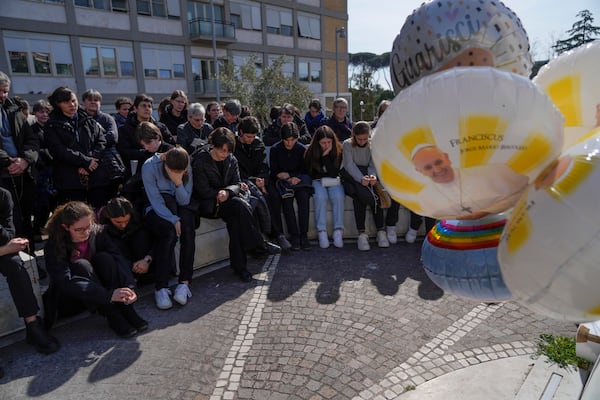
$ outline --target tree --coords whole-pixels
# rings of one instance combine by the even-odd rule
[[[581,18],[573,24],[571,29],[566,32],[571,36],[563,40],[557,40],[552,47],[558,55],[560,54],[594,40],[600,36],[600,27],[593,25],[594,19],[590,11],[588,10],[584,10],[579,12],[576,16]]]
[[[351,75],[350,84],[350,90],[353,99],[352,110],[353,119],[357,120],[361,118],[365,120],[373,120],[375,116],[376,110],[380,100],[393,98],[393,93],[389,90],[384,90],[376,81],[377,73],[383,69],[389,67],[390,52],[379,55],[371,53],[355,53],[349,55],[349,65],[354,67],[354,71]],[[363,105],[359,104],[362,100]]]
[[[305,86],[295,80],[293,76],[287,76],[283,71],[283,66],[287,61],[283,56],[276,59],[268,66],[262,68],[256,57],[252,56],[239,69],[229,63],[219,75],[220,82],[230,98],[237,98],[242,104],[250,107],[254,116],[265,126],[270,123],[269,114],[272,106],[280,106],[286,103],[290,103],[301,109],[305,108],[313,96],[312,92]]]

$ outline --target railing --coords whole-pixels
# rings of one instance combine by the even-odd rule
[[[199,36],[212,38],[213,32],[213,25],[212,20],[203,19],[203,17],[189,21],[189,26],[190,36],[192,39]],[[214,24],[216,39],[226,39],[229,41],[235,40],[235,27],[232,23],[215,22]]]
[[[194,81],[194,91],[197,93],[216,93],[217,89],[216,89],[218,80],[214,79],[199,79]],[[223,91],[223,89],[220,90]]]

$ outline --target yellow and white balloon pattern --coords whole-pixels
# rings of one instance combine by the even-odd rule
[[[567,150],[533,183],[514,208],[501,238],[498,250],[500,268],[506,284],[516,300],[535,311],[553,318],[580,322],[600,319],[600,214],[597,209],[600,202],[600,127],[581,138],[579,142]]]
[[[565,118],[565,139],[564,148],[569,148],[581,137],[600,123],[600,80],[600,40],[596,40],[560,55],[541,68],[533,82],[548,94]]]
[[[403,90],[396,96],[378,122],[372,141],[372,154],[379,176],[393,198],[416,213],[440,219],[464,218],[478,211],[499,213],[513,206],[528,183],[558,156],[562,145],[563,118],[547,96],[527,78],[490,67],[457,67],[425,77]],[[422,146],[434,146],[447,155],[456,175],[455,184],[437,185],[431,178],[416,170],[412,159]],[[449,205],[443,207],[433,202],[436,198]],[[504,182],[493,182],[501,177],[508,176]],[[470,178],[474,170],[479,176]],[[489,181],[491,190],[485,190]],[[496,187],[501,193],[493,193]]]

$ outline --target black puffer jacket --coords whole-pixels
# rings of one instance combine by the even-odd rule
[[[83,168],[87,170],[93,157],[99,160],[99,168],[90,173],[88,187],[99,187],[108,185],[112,178],[110,168],[103,166],[102,158],[106,145],[106,139],[103,128],[90,116],[80,109],[77,114],[77,131],[72,124],[71,120],[60,111],[55,109],[50,115],[50,119],[44,127],[44,135],[48,149],[54,161],[54,183],[57,189],[81,190],[85,188],[80,181],[78,169]]]
[[[240,178],[237,159],[231,154],[223,161],[224,165],[222,174],[216,162],[211,156],[209,146],[205,146],[193,154],[192,161],[193,189],[193,197],[200,203],[199,212],[200,216],[211,218],[215,218],[216,199],[218,192],[223,189],[228,190],[231,196],[238,195],[240,190]]]
[[[165,125],[169,131],[173,136],[177,135],[177,130],[178,126],[187,122],[187,109],[183,109],[180,116],[176,116],[171,113],[173,106],[169,104],[165,107],[165,111],[160,115],[160,119],[159,121]]]
[[[267,162],[265,145],[260,139],[255,138],[251,144],[244,144],[239,140],[237,141],[234,153],[239,165],[239,170],[240,176],[243,180],[247,180],[251,177],[260,177],[268,180],[269,176],[269,168]]]

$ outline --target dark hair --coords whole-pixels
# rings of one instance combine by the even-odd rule
[[[243,118],[249,116],[251,116],[252,113],[250,108],[248,105],[244,105],[241,107],[241,111],[239,115],[239,118]]]
[[[188,169],[190,160],[188,152],[182,147],[177,145],[162,154],[161,153],[161,158],[166,166],[171,169],[177,171],[183,171]]]
[[[333,130],[328,125],[323,125],[318,128],[313,135],[304,156],[307,167],[309,171],[320,171],[321,169],[320,161],[322,152],[319,141],[324,138],[332,139],[332,144],[333,144],[331,153],[334,158],[335,164],[338,168],[341,164],[342,156],[342,146]]]
[[[72,96],[76,97],[74,92],[69,88],[64,86],[60,86],[53,91],[48,97],[48,100],[52,107],[57,110],[60,110],[59,105],[62,102],[66,101],[70,101]]]
[[[135,132],[139,142],[149,143],[153,140],[157,139],[161,141],[163,140],[162,134],[159,128],[153,123],[149,121],[142,121],[137,127]]]
[[[152,97],[151,97],[146,94],[139,94],[134,98],[133,105],[134,107],[138,107],[141,102],[150,102],[152,105],[154,101]]]
[[[355,137],[360,135],[367,134],[365,133],[370,134],[371,130],[370,124],[364,121],[360,121],[356,123],[355,124],[352,129],[352,133],[351,142],[352,146],[356,146],[357,144]]]
[[[270,120],[273,121],[280,117],[279,116],[281,111],[281,107],[279,106],[275,106],[271,107],[269,115]]]
[[[256,117],[251,116],[246,116],[239,121],[238,128],[239,133],[250,134],[258,134],[260,127],[260,125]]]
[[[39,100],[38,100],[33,104],[32,111],[34,113],[41,111],[45,109],[49,111],[53,110],[52,109],[51,105],[45,100],[41,99]]]
[[[282,140],[284,140],[290,137],[293,137],[297,139],[299,136],[299,130],[297,125],[293,122],[289,122],[282,125],[280,132],[280,136]]]
[[[186,93],[182,90],[174,90],[170,96],[170,100],[173,100],[179,97],[184,97],[186,100],[186,105],[187,103],[187,97]]]
[[[311,100],[308,106],[310,108],[314,108],[320,111],[322,108],[322,106],[320,100],[315,98]]]
[[[160,117],[163,113],[164,113],[167,106],[171,104],[171,98],[167,96],[167,97],[162,98],[160,102],[157,107],[157,112]]]
[[[102,96],[101,94],[98,90],[94,89],[87,89],[82,95],[82,101],[84,101],[87,99],[93,100],[98,99],[96,100],[102,101]]]
[[[133,104],[132,100],[128,97],[123,96],[116,98],[114,105],[115,105],[115,109],[119,109],[123,104],[127,104],[130,105],[130,109]]]
[[[223,106],[223,110],[235,116],[239,116],[241,112],[241,105],[238,99],[231,99],[233,100],[228,100]]]
[[[94,214],[92,207],[85,203],[80,201],[70,201],[70,202],[60,205],[53,211],[46,225],[45,231],[48,235],[48,241],[57,251],[57,255],[61,258],[67,256],[67,250],[73,247],[72,240],[68,231],[63,228],[63,225],[68,227],[85,217],[91,217],[94,230],[100,229],[93,224]]]
[[[212,145],[213,148],[221,148],[225,145],[227,146],[229,151],[232,152],[235,150],[235,145],[236,141],[235,136],[231,130],[224,127],[220,127],[212,131],[208,138],[208,143]]]
[[[134,210],[133,204],[127,199],[123,197],[116,197],[109,200],[105,207],[103,207],[101,215],[102,217],[111,218],[117,218],[122,217],[133,214]]]

